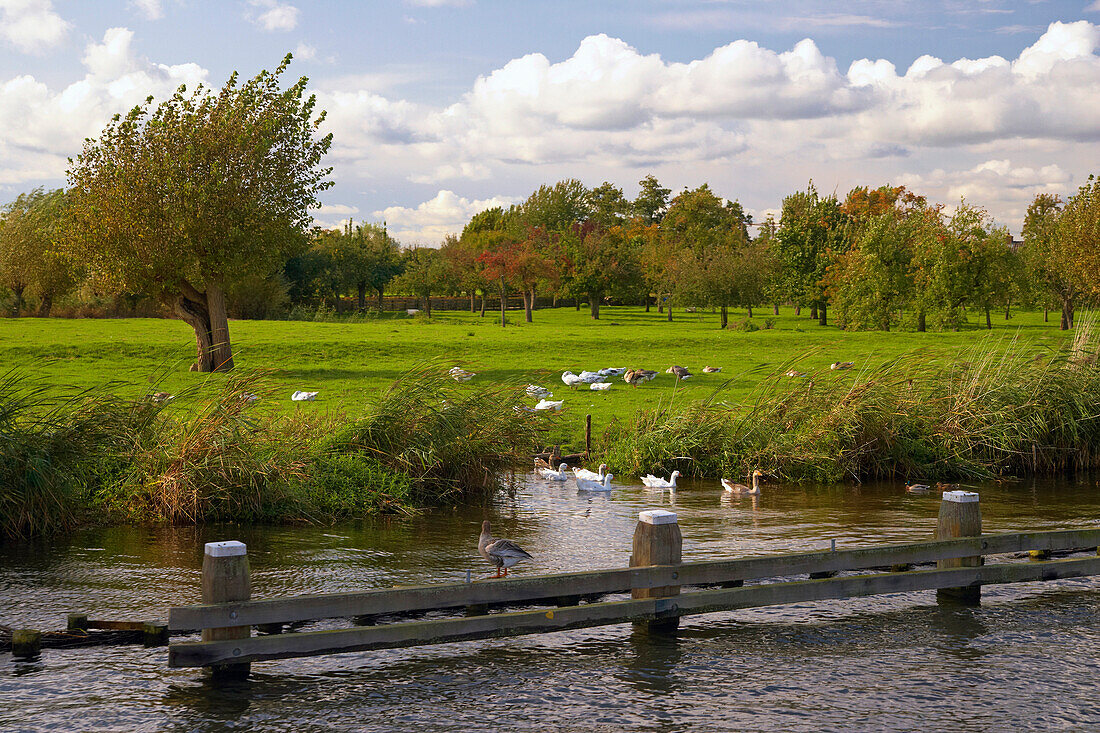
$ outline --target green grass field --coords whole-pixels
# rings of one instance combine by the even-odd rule
[[[995,318],[992,333],[974,325],[958,333],[867,332],[851,333],[820,325],[784,307],[773,328],[749,332],[718,329],[718,315],[677,312],[671,324],[660,314],[635,307],[607,307],[597,322],[571,308],[536,310],[534,324],[523,324],[523,312],[509,312],[509,327],[501,329],[498,316],[437,311],[431,320],[390,314],[360,323],[234,321],[230,327],[239,368],[271,370],[271,378],[286,394],[286,410],[343,411],[352,414],[406,370],[432,358],[477,372],[472,384],[522,379],[549,387],[565,404],[560,438],[576,440],[583,432],[584,415],[591,412],[597,432],[615,417],[628,418],[639,409],[682,400],[703,400],[724,384],[721,400],[734,402],[748,398],[760,381],[778,369],[796,368],[804,372],[826,369],[832,361],[855,361],[855,371],[916,350],[936,361],[965,360],[968,349],[1018,339],[1026,352],[1055,347],[1068,337],[1039,313],[1018,313],[1010,320]],[[193,333],[181,321],[148,319],[116,320],[0,319],[0,365],[44,382],[60,393],[106,385],[120,395],[133,396],[161,390],[179,394],[204,382],[208,376],[187,372],[194,357]],[[562,371],[595,370],[604,367],[639,367],[661,371],[657,379],[634,390],[619,379],[609,393],[567,389],[560,379]],[[696,376],[679,385],[664,370],[675,363],[691,369]],[[321,393],[314,403],[291,403],[289,394],[298,389]],[[705,365],[724,367],[721,374],[702,374]],[[771,309],[759,311],[753,321],[762,326]],[[731,325],[744,318],[744,312],[731,312]]]

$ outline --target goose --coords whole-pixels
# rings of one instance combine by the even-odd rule
[[[718,373],[722,371],[722,367],[705,366],[702,371],[705,373]]]
[[[258,395],[250,393],[245,392],[240,395],[240,400],[248,402],[252,402],[256,401],[260,399]]]
[[[606,391],[611,390],[612,384],[607,382],[591,383],[590,386],[590,390],[599,391]]]
[[[560,411],[564,401],[553,401],[542,399],[534,407],[535,410],[545,410]]]
[[[147,396],[149,400],[155,404],[162,405],[174,399],[174,395],[166,392],[158,392]]]
[[[569,387],[575,387],[584,381],[577,375],[570,371],[565,371],[561,378],[564,384]]]
[[[291,397],[291,401],[313,401],[320,392],[315,392],[295,391]]]
[[[627,368],[605,368],[599,370],[598,373],[603,377],[617,377],[623,375],[627,370]]]
[[[539,461],[535,462],[537,472],[544,478],[553,481],[563,481],[567,480],[567,474],[568,466],[565,462],[560,463],[557,471],[550,468],[539,467]]]
[[[668,480],[649,474],[641,478],[642,483],[646,486],[652,488],[677,488],[677,478],[681,475],[678,470],[672,472]]]
[[[806,373],[800,372],[792,369],[786,372],[785,376],[792,378],[798,378],[806,376]]]
[[[936,489],[942,491],[957,491],[960,487],[960,483],[948,483],[938,482],[935,486]]]
[[[759,483],[760,478],[764,473],[759,470],[754,470],[751,475],[752,487],[743,484],[732,482],[726,479],[722,478],[721,483],[726,492],[732,493],[752,495],[759,495],[761,491]]]
[[[490,527],[490,522],[486,520],[483,524],[478,543],[478,551],[487,562],[497,568],[496,578],[502,577],[501,572],[503,568],[503,576],[507,576],[507,569],[526,559],[533,557],[524,550],[515,542],[507,539],[495,539],[491,536]]]
[[[852,368],[854,366],[854,362],[835,362],[830,365],[830,370],[844,370]]]
[[[624,381],[634,387],[643,382],[650,381],[656,377],[657,372],[643,369],[631,369],[623,374]]]
[[[586,371],[582,371],[579,376],[579,378],[582,382],[590,384],[603,381],[603,376],[597,372]]]
[[[681,380],[685,380],[693,376],[689,370],[680,366],[672,366],[666,370],[666,373],[670,373],[675,375],[678,381]]]
[[[455,381],[462,382],[469,382],[476,374],[468,371],[456,366],[449,370],[449,374]]]
[[[575,477],[579,479],[583,478],[588,480],[603,481],[606,471],[608,467],[607,464],[601,464],[598,468],[598,474],[587,469],[579,468],[572,469]]]
[[[611,480],[615,477],[609,473],[604,475],[602,481],[595,480],[578,476],[576,479],[578,490],[583,491],[609,491],[613,488],[610,484]]]
[[[529,397],[536,398],[547,399],[552,397],[553,393],[549,390],[543,387],[533,384],[529,384],[526,388],[526,393]]]
[[[926,493],[931,491],[932,487],[928,484],[914,483],[905,486],[905,490],[910,493]]]

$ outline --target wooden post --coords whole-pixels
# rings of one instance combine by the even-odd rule
[[[70,613],[67,617],[67,631],[78,631],[87,632],[89,628],[87,614],[79,613]]]
[[[208,604],[227,603],[250,600],[251,595],[249,563],[245,544],[238,541],[206,543],[202,574],[202,602]],[[202,640],[207,641],[249,638],[251,630],[249,626],[202,629]],[[215,679],[245,679],[250,671],[250,663],[232,663],[221,665],[214,665],[211,669]],[[235,613],[229,615],[234,618]]]
[[[682,560],[682,537],[675,512],[663,510],[640,511],[633,538],[633,551],[629,564],[630,568],[654,565],[679,565]],[[636,599],[651,598],[665,598],[680,595],[680,585],[632,589],[632,597]],[[649,631],[673,631],[678,627],[679,616],[672,617],[648,622],[644,622]],[[672,609],[677,608],[673,602]]]
[[[587,414],[585,421],[585,456],[586,460],[590,457],[591,445],[591,430],[592,418],[591,414]]]
[[[974,492],[960,491],[949,491],[943,493],[934,539],[949,539],[982,535],[979,495]],[[980,603],[981,585],[937,589],[937,600],[942,601],[972,603]],[[937,568],[974,567],[983,565],[983,559],[980,555],[937,561]]]
[[[41,647],[41,632],[36,630],[24,629],[16,629],[12,631],[12,653],[14,657],[28,659],[36,657],[39,655]]]
[[[143,646],[148,647],[155,647],[168,645],[170,639],[167,624],[163,624],[158,622],[150,621],[143,623]]]

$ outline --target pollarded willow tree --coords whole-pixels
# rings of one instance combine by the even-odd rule
[[[201,86],[189,94],[182,85],[173,97],[153,107],[151,97],[124,116],[115,116],[97,139],[87,139],[81,153],[67,171],[73,194],[71,210],[79,240],[78,250],[93,277],[117,292],[142,292],[158,299],[195,330],[197,344],[197,370],[206,372],[233,368],[225,299],[226,287],[247,277],[273,276],[288,259],[306,249],[311,221],[309,210],[319,205],[317,194],[333,185],[320,161],[331,145],[331,135],[318,135],[326,113],[315,111],[315,96],[306,97],[306,77],[283,90],[281,80],[291,60],[289,53],[273,73],[265,70],[241,85],[235,72],[218,93]]]

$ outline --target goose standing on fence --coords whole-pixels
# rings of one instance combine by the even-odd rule
[[[649,474],[641,478],[642,483],[646,486],[652,488],[669,488],[673,489],[677,488],[677,478],[681,475],[678,470],[671,473],[669,480]]]
[[[536,461],[536,471],[544,478],[553,481],[565,481],[568,477],[568,466],[565,462],[560,463],[557,471],[551,468],[539,467],[538,461]]]
[[[754,470],[751,475],[751,487],[747,485],[738,483],[732,482],[724,478],[721,479],[721,483],[726,492],[737,494],[758,495],[762,492],[759,483],[760,478],[764,473],[759,470]]]
[[[611,491],[613,487],[609,484],[614,477],[613,474],[608,473],[602,477],[602,481],[580,477],[576,477],[577,488],[581,491]]]
[[[526,559],[533,557],[524,550],[515,542],[507,539],[495,539],[491,536],[489,520],[485,520],[482,526],[482,531],[479,537],[478,546],[479,552],[486,561],[497,568],[497,573],[494,577],[502,577],[501,572],[503,568],[503,576],[507,576],[507,569]]]
[[[576,468],[572,469],[575,477],[579,479],[583,478],[588,480],[603,481],[606,471],[608,467],[607,464],[600,464],[598,468],[598,473],[582,468]]]

